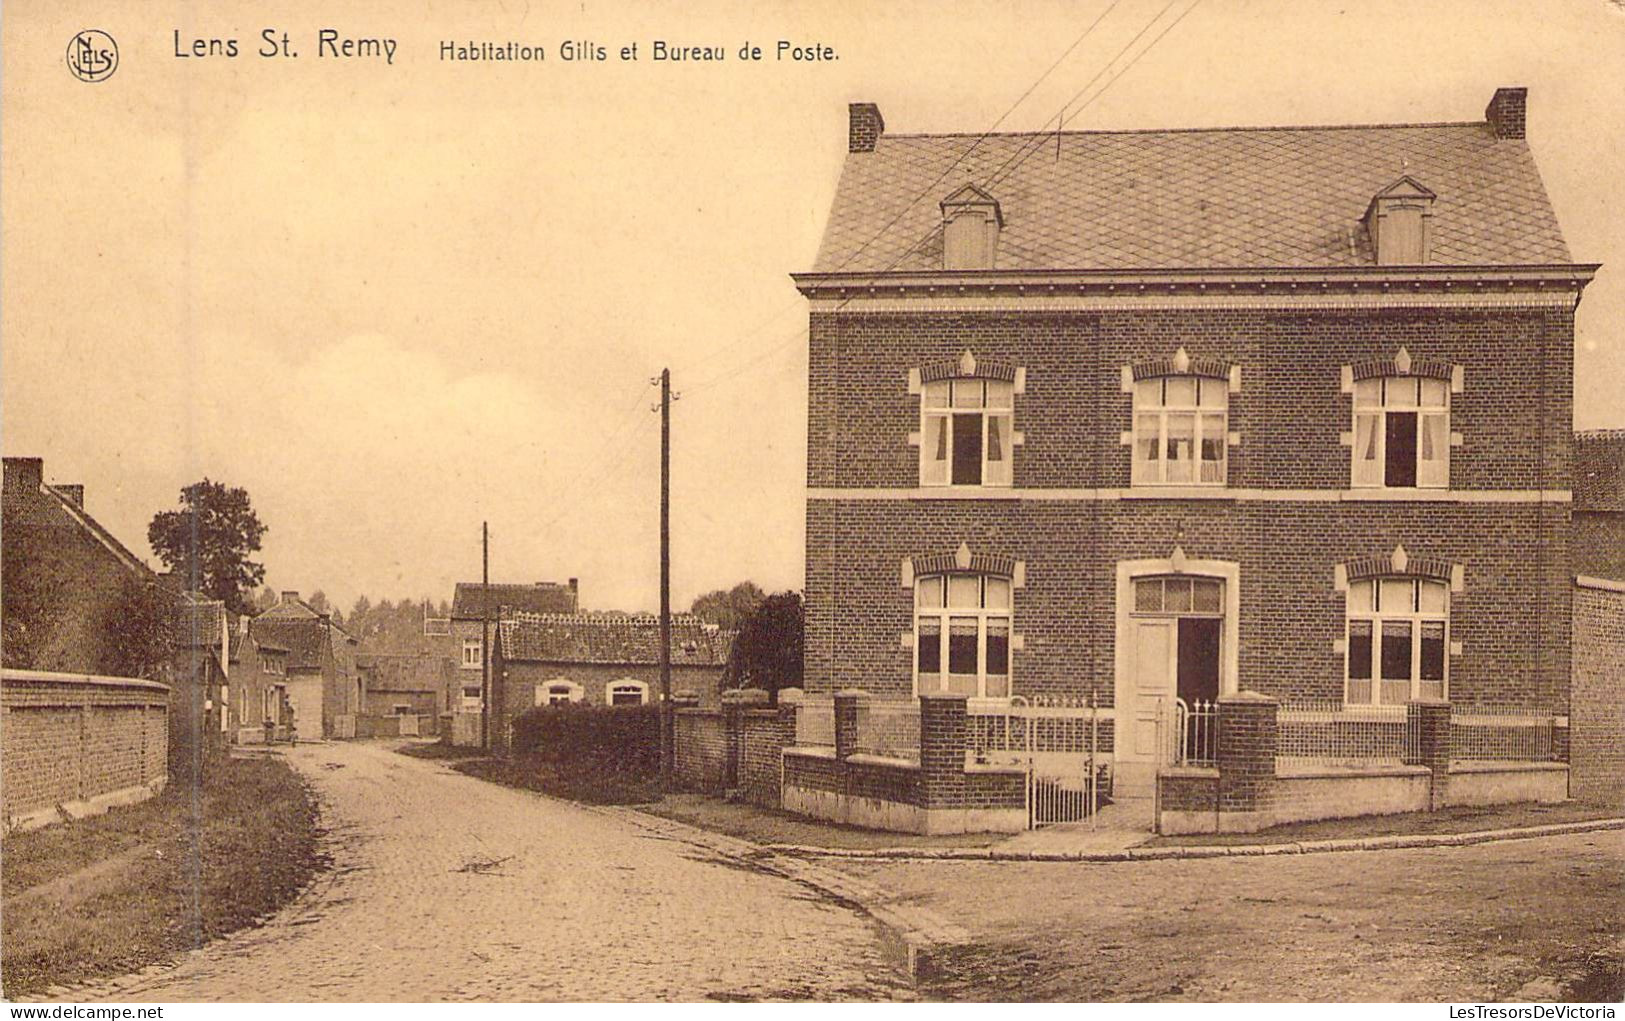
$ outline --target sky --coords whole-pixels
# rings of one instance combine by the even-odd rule
[[[1578,310],[1576,427],[1625,427],[1625,240],[1618,182],[1625,179],[1625,9],[1609,0],[1449,3],[1340,0],[1006,0],[957,4],[733,3],[96,3],[7,0],[0,77],[0,446],[8,456],[43,456],[48,481],[85,484],[88,511],[143,556],[147,521],[201,476],[246,488],[268,530],[260,556],[272,587],[323,592],[344,609],[357,597],[449,599],[454,581],[479,579],[481,522],[490,522],[493,581],[580,580],[583,608],[637,610],[658,606],[658,372],[672,369],[673,606],[748,578],[773,591],[802,585],[806,422],[806,308],[787,275],[811,267],[845,151],[847,102],[875,101],[895,133],[1040,129],[1105,66],[1109,70],[1071,106],[1068,129],[1478,120],[1497,85],[1528,86],[1530,143],[1575,260],[1605,263]],[[87,26],[110,32],[121,49],[116,74],[91,85],[66,72],[66,42]],[[441,41],[512,40],[547,48],[541,64],[472,64],[438,60]],[[317,56],[319,29],[398,41],[393,62]],[[724,63],[652,63],[653,40],[729,48]],[[833,46],[838,60],[784,64],[771,59],[777,39]],[[175,41],[235,37],[239,58],[177,58]],[[266,27],[289,34],[299,58],[255,56]],[[566,39],[605,46],[607,61],[557,60]],[[767,47],[761,64],[731,59],[745,41]],[[637,41],[644,60],[620,62],[619,47]],[[1107,16],[1039,82],[1102,11]]]

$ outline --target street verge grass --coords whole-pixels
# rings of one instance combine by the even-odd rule
[[[659,779],[633,769],[624,769],[604,762],[551,762],[531,753],[510,758],[458,756],[447,762],[450,768],[487,781],[593,805],[639,805],[660,799]],[[417,754],[415,750],[398,749],[406,754]]]
[[[0,972],[6,999],[38,996],[50,988],[127,973],[171,958],[252,923],[286,903],[326,864],[317,846],[318,814],[312,793],[281,757],[268,755],[214,762],[201,783],[175,782],[155,799],[98,816],[5,837],[0,847]]]

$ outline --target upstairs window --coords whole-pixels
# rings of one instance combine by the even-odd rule
[[[1010,578],[967,573],[927,575],[916,580],[916,693],[949,692],[976,697],[1004,697],[1010,694],[1010,654],[1012,583]]]
[[[1226,481],[1228,386],[1227,380],[1183,374],[1140,379],[1133,383],[1133,485],[1187,485],[1224,486]]]
[[[1446,582],[1406,577],[1391,577],[1350,582],[1347,595],[1347,667],[1346,700],[1349,705],[1402,705],[1413,698],[1444,699],[1447,690],[1446,683],[1449,590]]]
[[[957,378],[925,383],[922,388],[921,486],[1010,486],[1012,482],[1013,401],[1014,384],[1008,381],[970,378]]]
[[[480,639],[470,638],[464,640],[462,644],[461,667],[465,669],[478,669],[482,668],[481,643]]]
[[[1354,441],[1352,483],[1353,487],[1422,488],[1446,488],[1449,482],[1449,380],[1408,376],[1389,376],[1359,380],[1354,383]]]

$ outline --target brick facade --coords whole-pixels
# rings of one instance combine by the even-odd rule
[[[507,661],[499,655],[493,670],[493,700],[499,708],[491,735],[494,748],[506,749],[513,720],[520,714],[537,706],[537,692],[550,682],[563,679],[581,687],[583,703],[596,705],[607,704],[606,691],[616,682],[631,680],[647,684],[648,703],[658,702],[661,690],[660,671],[658,665],[638,664],[620,665]],[[672,689],[674,696],[681,692],[709,693],[702,703],[715,705],[719,670],[714,667],[674,666],[672,670]],[[479,671],[457,671],[468,674],[477,680]]]

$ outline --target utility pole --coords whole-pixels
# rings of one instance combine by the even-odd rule
[[[482,749],[489,751],[491,746],[491,675],[489,573],[489,539],[488,522],[482,522],[482,633],[481,652],[482,656],[481,741]]]
[[[660,777],[663,792],[671,790],[674,759],[674,708],[672,700],[670,650],[671,640],[670,593],[670,407],[672,399],[669,367],[661,372],[661,486],[660,509],[660,646],[659,656],[661,687],[661,754]]]

